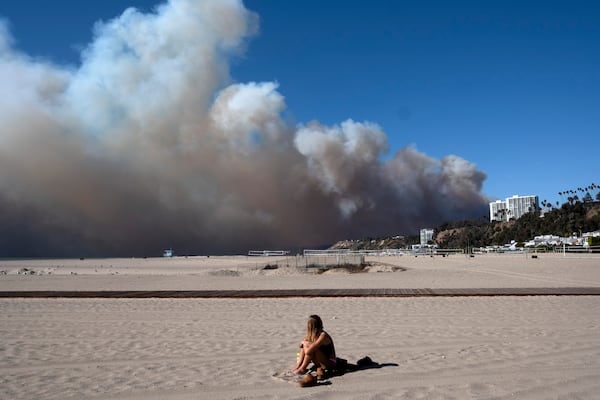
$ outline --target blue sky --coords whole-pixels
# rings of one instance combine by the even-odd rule
[[[286,117],[300,124],[316,119],[325,124],[336,124],[349,119],[378,123],[389,137],[390,156],[408,144],[434,158],[455,154],[473,163],[488,176],[482,191],[493,199],[532,194],[553,202],[559,199],[557,191],[598,183],[598,157],[600,139],[600,3],[592,1],[330,1],[282,1],[248,0],[244,4],[260,16],[260,31],[249,42],[245,54],[233,62],[230,73],[233,81],[277,81],[287,104]],[[80,50],[91,40],[93,22],[118,16],[128,5],[151,11],[155,1],[129,1],[75,2],[58,0],[53,2],[5,2],[0,7],[0,15],[8,20],[17,48],[32,56],[45,58],[59,64],[78,64]]]

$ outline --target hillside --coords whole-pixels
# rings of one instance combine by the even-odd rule
[[[511,220],[507,222],[489,221],[485,219],[462,221],[450,223],[445,223],[434,229],[434,242],[441,248],[452,248],[481,247],[492,245],[503,245],[512,241],[523,242],[531,240],[534,236],[545,235],[570,236],[574,233],[578,234],[600,230],[600,204],[596,202],[577,202],[564,203],[560,208],[553,208],[541,214],[540,210],[526,214],[517,220]],[[344,240],[333,245],[330,249],[373,250],[396,248],[401,248],[419,243],[419,236],[397,236],[385,238],[353,240]]]

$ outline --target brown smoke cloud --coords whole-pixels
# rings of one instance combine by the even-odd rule
[[[293,127],[280,116],[287,106],[275,82],[230,83],[227,60],[243,51],[245,42],[257,29],[257,16],[245,9],[241,1],[211,1],[173,0],[147,15],[130,8],[117,18],[95,27],[95,39],[82,53],[82,64],[76,68],[61,67],[33,59],[15,49],[5,24],[0,23],[0,185],[0,257],[27,256],[82,256],[155,255],[171,245],[178,253],[205,254],[245,252],[251,249],[293,249],[324,244],[345,238],[407,233],[448,220],[483,214],[488,200],[481,192],[485,175],[464,159],[450,155],[438,161],[408,146],[384,162],[388,138],[378,125],[368,122],[345,121],[330,127],[315,121]]]

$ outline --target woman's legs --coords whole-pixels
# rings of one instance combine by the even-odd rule
[[[312,358],[313,363],[314,363],[319,367],[326,369],[332,368],[335,364],[333,361],[328,358],[327,357],[319,348],[313,355]]]
[[[305,369],[300,368],[305,364],[305,360],[307,357],[303,346],[298,353],[297,362],[292,372],[297,373],[304,373]]]
[[[319,367],[326,369],[331,368],[333,365],[332,361],[327,358],[324,354],[319,348],[315,349],[310,349],[306,351],[307,346],[303,346],[300,352],[300,358],[298,363],[296,367],[293,371],[295,373],[302,374],[306,372],[308,365],[312,362]]]
[[[307,356],[305,350],[310,347],[311,343],[305,340],[303,340],[300,345],[300,348],[297,359],[297,362],[292,372],[297,373],[305,373],[306,371],[305,372],[306,367],[302,368],[302,365],[304,365],[306,360],[305,360]],[[310,359],[306,364],[310,363]]]

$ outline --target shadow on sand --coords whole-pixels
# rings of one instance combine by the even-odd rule
[[[303,386],[311,386],[330,385],[331,383],[329,379],[337,376],[341,376],[346,374],[364,370],[398,366],[398,363],[379,363],[374,361],[369,357],[367,356],[360,359],[354,364],[350,363],[346,360],[341,358],[336,358],[336,368],[331,370],[323,371],[323,375],[321,375],[317,372],[316,379],[308,380],[307,385],[300,385]]]
[[[347,373],[370,369],[377,369],[385,367],[399,366],[397,363],[380,363],[373,361],[368,355],[358,360],[356,364],[348,363],[345,359],[338,358],[336,364],[338,365],[331,376],[336,376],[343,375]]]
[[[307,374],[301,376],[288,371],[281,373],[277,373],[273,374],[273,378],[296,384],[302,387],[332,385],[330,378],[369,369],[377,369],[385,367],[399,366],[395,363],[377,363],[367,356],[360,359],[354,364],[350,363],[346,360],[341,358],[336,358],[336,365],[335,369],[324,370],[312,364]]]

